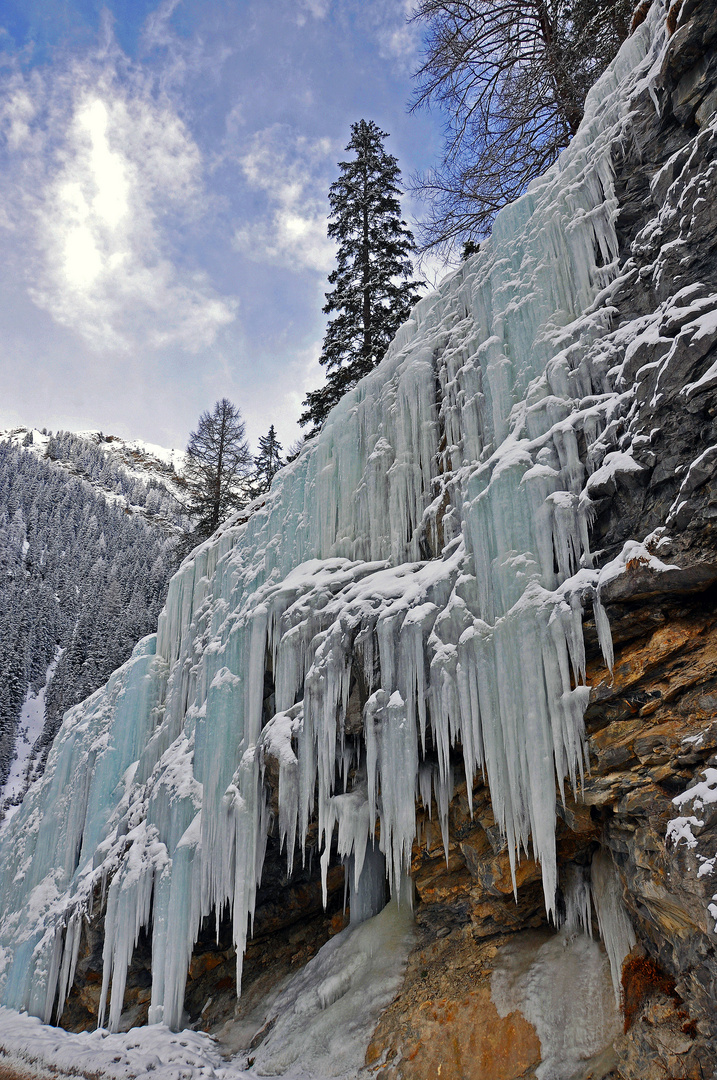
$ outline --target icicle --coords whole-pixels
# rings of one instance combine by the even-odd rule
[[[600,598],[599,589],[595,591],[593,599],[593,607],[596,626],[600,648],[607,667],[612,673],[614,662],[612,636],[608,619]]]
[[[564,870],[564,878],[562,884],[562,892],[565,906],[564,917],[561,924],[571,930],[578,931],[592,938],[592,914],[590,869],[570,862]]]
[[[350,925],[356,925],[378,914],[386,904],[386,860],[378,845],[369,844],[361,871],[356,875],[353,856],[349,859],[347,869],[350,886]]]
[[[64,950],[60,975],[57,1011],[57,1021],[60,1021],[66,1002],[69,989],[72,985],[79,953],[83,918],[81,913],[74,912],[70,917],[65,933]]]
[[[418,776],[419,784],[419,793],[423,807],[428,811],[429,821],[432,816],[432,800],[431,796],[432,778],[432,766],[428,763],[422,762],[419,768]]]
[[[592,895],[597,915],[600,934],[609,958],[616,1003],[620,1004],[622,966],[626,957],[636,942],[635,932],[624,904],[619,878],[610,858],[604,851],[598,850],[593,857],[591,868],[592,884]]]

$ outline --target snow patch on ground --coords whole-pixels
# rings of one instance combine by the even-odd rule
[[[351,926],[326,943],[310,963],[293,978],[273,1002],[264,1026],[271,1029],[257,1050],[236,1054],[236,1041],[246,1039],[245,1025],[226,1023],[218,1039],[203,1032],[185,1030],[175,1033],[162,1023],[114,1034],[102,1029],[91,1032],[71,1033],[42,1023],[38,1018],[0,1006],[0,1065],[26,1071],[56,1070],[94,1079],[97,1075],[124,1080],[150,1076],[155,1080],[254,1080],[258,1077],[281,1076],[288,1080],[352,1080],[361,1074],[367,1047],[381,1012],[388,1005],[399,988],[413,939],[413,916],[408,890],[404,888],[400,906],[394,899],[379,915],[357,926]]]
[[[186,1031],[174,1033],[162,1025],[133,1029],[127,1033],[111,1034],[102,1029],[91,1032],[73,1033],[43,1024],[35,1017],[0,1006],[0,1046],[5,1050],[0,1065],[22,1071],[29,1065],[90,1078],[101,1076],[123,1080],[145,1077],[161,1080],[243,1080],[249,1074],[224,1061],[214,1039],[202,1032]]]

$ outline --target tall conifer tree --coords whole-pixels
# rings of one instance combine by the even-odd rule
[[[282,457],[282,446],[278,439],[273,423],[267,434],[259,438],[259,452],[254,459],[255,472],[252,481],[252,493],[255,497],[268,491],[274,476],[282,468],[285,463]]]
[[[398,161],[383,148],[386,134],[372,121],[361,120],[352,125],[350,141],[346,149],[354,154],[353,158],[339,163],[341,174],[329,191],[330,212],[328,236],[338,242],[337,265],[327,279],[334,289],[326,294],[325,314],[337,313],[329,321],[319,362],[329,369],[326,384],[317,390],[309,392],[304,402],[306,408],[299,421],[303,425],[311,423],[315,431],[337,401],[381,360],[393,336],[419,298],[418,283],[412,280],[413,268],[410,256],[415,248],[413,237],[401,215]]]

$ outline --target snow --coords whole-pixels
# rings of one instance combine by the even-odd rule
[[[698,866],[697,877],[712,876],[717,870],[717,852],[711,857],[696,851],[698,840],[692,829],[703,829],[706,823],[704,811],[710,812],[708,808],[717,804],[717,768],[709,767],[703,770],[704,779],[695,783],[684,792],[673,798],[673,804],[679,809],[687,807],[699,812],[703,812],[703,817],[699,818],[694,814],[678,816],[668,822],[666,832],[666,842],[676,847],[683,843],[693,854]],[[714,922],[713,932],[717,933],[717,892],[707,906],[707,910]]]
[[[704,780],[696,783],[672,800],[677,807],[681,807],[686,803],[691,803],[695,808],[702,809],[707,805],[717,803],[717,768],[708,768],[704,770]]]
[[[33,442],[29,448],[40,456],[44,456],[47,445],[51,436],[43,434],[40,430],[36,429],[20,427],[21,428],[6,429],[0,432],[0,441],[9,441],[12,445],[20,447],[28,434],[32,435]]]
[[[185,451],[165,447],[138,439],[128,441],[120,440],[122,447],[131,453],[136,452],[142,456],[157,460],[166,466],[172,466],[178,473],[183,470],[185,462]]]
[[[18,729],[15,746],[15,754],[6,783],[0,791],[0,797],[5,805],[5,816],[0,826],[1,830],[17,811],[19,805],[12,801],[22,795],[25,786],[27,770],[30,764],[33,745],[42,732],[45,716],[45,697],[46,691],[62,652],[59,648],[55,657],[48,667],[42,687],[36,693],[29,688],[18,721]]]
[[[667,839],[676,846],[680,843],[684,843],[688,848],[692,849],[697,846],[697,840],[692,832],[692,828],[700,828],[704,826],[705,822],[692,815],[685,817],[679,817],[672,819],[668,822],[666,834]]]
[[[248,1074],[224,1061],[214,1040],[200,1032],[186,1031],[176,1034],[161,1025],[145,1028],[136,1028],[125,1034],[109,1034],[105,1029],[76,1034],[43,1024],[36,1018],[0,1006],[0,1044],[3,1048],[2,1065],[7,1068],[16,1068],[22,1072],[30,1065],[43,1069],[61,1070],[73,1076],[93,1077],[99,1075],[123,1080],[151,1076],[156,1080],[178,1080],[206,1078],[210,1080],[243,1080]]]
[[[609,481],[614,480],[615,476],[621,473],[639,472],[642,468],[634,459],[630,453],[615,451],[606,455],[601,466],[589,477],[585,490],[593,498],[601,488],[605,489]]]
[[[639,328],[612,328],[612,309],[595,307],[616,274],[617,234],[611,151],[630,120],[631,95],[653,69],[663,41],[657,5],[589,97],[584,123],[559,162],[516,203],[502,211],[481,250],[412,311],[379,367],[343,398],[295,461],[276,476],[266,502],[231,520],[187,558],[172,581],[156,635],[144,640],[108,684],[66,715],[45,768],[0,840],[0,1001],[49,1020],[71,981],[82,919],[90,917],[95,889],[106,895],[103,1004],[110,1027],[119,1027],[126,969],[141,926],[152,938],[151,1023],[181,1028],[187,968],[202,918],[231,906],[239,987],[243,953],[261,876],[270,818],[263,781],[267,754],[280,762],[279,828],[290,861],[304,853],[310,824],[316,820],[324,889],[332,851],[353,869],[352,898],[362,919],[380,906],[383,867],[393,897],[400,896],[416,833],[415,802],[434,795],[446,844],[455,765],[461,757],[470,793],[475,775],[484,774],[513,868],[529,849],[541,864],[546,910],[554,913],[557,888],[555,812],[567,784],[578,793],[586,765],[583,718],[588,699],[582,626],[584,606],[592,604],[604,658],[612,664],[610,629],[599,593],[636,561],[659,573],[669,569],[647,546],[633,543],[601,571],[594,569],[588,534],[595,508],[585,484],[604,466],[607,479],[630,467],[628,454],[609,461],[611,429],[631,394],[625,350]],[[569,946],[572,967],[608,964],[596,942]],[[608,912],[600,925],[619,953],[617,918]],[[43,897],[34,919],[27,916],[29,899]],[[352,922],[357,943],[369,922]],[[361,711],[362,725],[348,724],[352,708]],[[650,335],[656,327],[643,319],[638,332]]]

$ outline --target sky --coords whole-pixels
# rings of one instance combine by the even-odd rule
[[[296,424],[304,394],[324,381],[318,358],[327,319],[321,311],[336,250],[326,236],[328,192],[356,119],[374,120],[389,135],[385,147],[398,158],[404,179],[434,162],[440,150],[440,116],[408,113],[407,105],[420,55],[419,27],[406,21],[414,0],[87,0],[0,0],[0,429],[22,425],[72,430],[91,429],[174,447],[184,446],[201,413],[226,396],[241,409],[253,447],[273,422],[286,448],[301,433]],[[421,205],[407,195],[402,205],[409,222],[420,216]],[[435,281],[441,268],[428,264],[423,275]]]

